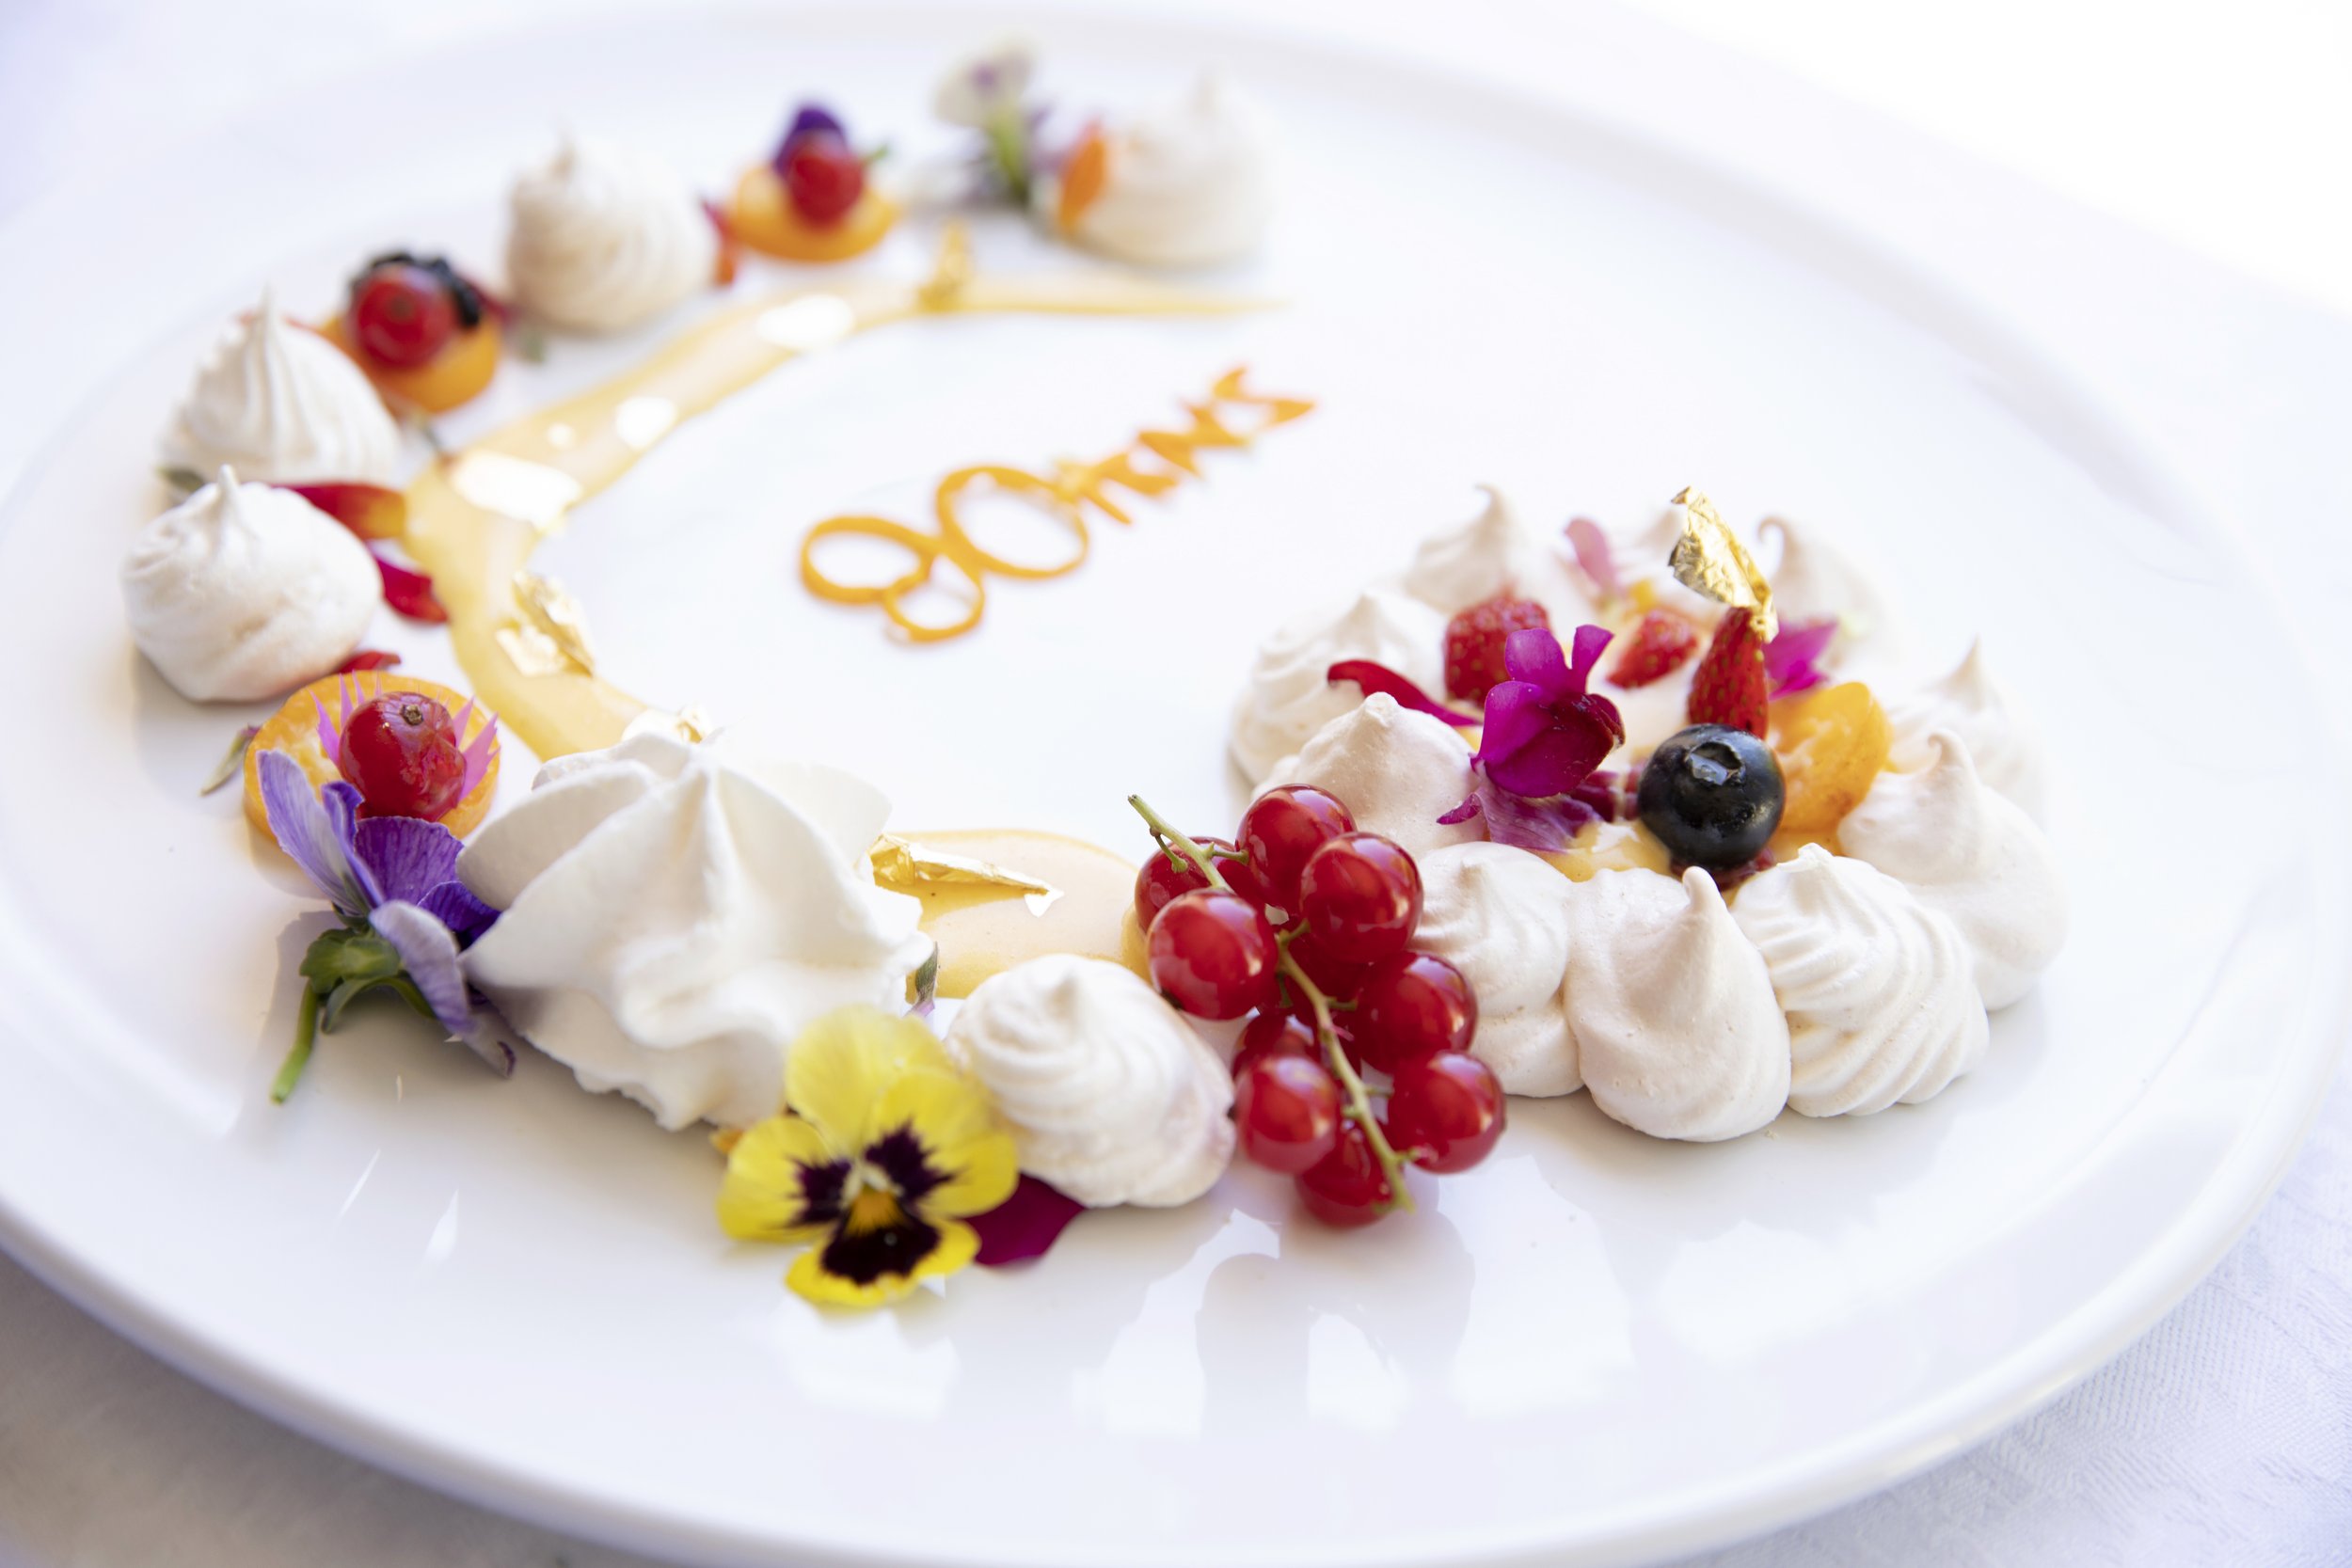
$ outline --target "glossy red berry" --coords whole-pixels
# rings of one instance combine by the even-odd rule
[[[1342,963],[1371,964],[1405,949],[1417,925],[1422,902],[1422,881],[1411,857],[1396,844],[1378,835],[1358,831],[1327,841],[1310,856],[1300,877],[1300,911],[1309,932],[1324,952]]]
[[[1334,1149],[1320,1162],[1296,1178],[1295,1184],[1304,1208],[1323,1223],[1339,1227],[1361,1227],[1376,1221],[1392,1206],[1394,1195],[1360,1125],[1351,1118],[1341,1123]]]
[[[459,325],[457,303],[443,279],[429,268],[406,262],[387,262],[369,271],[354,288],[349,309],[353,338],[366,356],[387,367],[412,368],[429,363],[455,335]]]
[[[1309,857],[1326,841],[1355,830],[1355,821],[1345,806],[1329,793],[1311,786],[1292,785],[1272,789],[1253,801],[1241,819],[1236,840],[1270,900],[1289,913],[1298,912],[1299,876]]]
[[[1155,849],[1138,869],[1134,895],[1139,927],[1148,933],[1160,910],[1182,894],[1205,888],[1211,885],[1180,850]],[[1248,866],[1240,861],[1218,858],[1216,869],[1231,889],[1254,904],[1263,904],[1258,884]],[[1198,835],[1193,841],[1204,851],[1232,853],[1235,847],[1230,840]]]
[[[1322,1058],[1311,1022],[1298,1013],[1286,1010],[1265,1010],[1254,1015],[1242,1031],[1232,1064],[1232,1076],[1238,1081],[1251,1063],[1267,1056],[1289,1055],[1318,1061]]]
[[[1236,1083],[1233,1111],[1241,1151],[1261,1167],[1295,1176],[1320,1164],[1336,1147],[1341,1120],[1341,1099],[1336,1082],[1323,1065],[1305,1056],[1279,1054],[1260,1058],[1244,1070]]]
[[[1149,965],[1153,984],[1182,1011],[1210,1020],[1231,1020],[1272,1004],[1276,997],[1278,951],[1272,929],[1260,911],[1237,895],[1218,889],[1187,892],[1168,904],[1154,920],[1148,942]]]
[[[865,165],[839,134],[819,130],[802,135],[792,142],[785,160],[784,182],[792,208],[806,223],[822,227],[839,222],[857,203],[865,191]]]
[[[1473,1056],[1450,1051],[1408,1061],[1396,1069],[1385,1124],[1391,1146],[1399,1151],[1415,1150],[1415,1163],[1434,1172],[1452,1173],[1469,1169],[1484,1160],[1499,1139],[1504,1124],[1503,1094],[1492,1070]]]
[[[1434,954],[1408,952],[1394,955],[1372,968],[1359,995],[1359,1006],[1350,1022],[1365,1061],[1383,1071],[1394,1073],[1404,1063],[1441,1052],[1464,1052],[1471,1043],[1477,1021],[1476,1000],[1470,985],[1454,965]]]
[[[1301,931],[1291,942],[1288,955],[1328,999],[1338,1002],[1350,1002],[1357,998],[1370,973],[1368,965],[1344,962],[1334,958],[1318,943],[1311,933]]]
[[[380,694],[354,712],[342,734],[337,761],[342,774],[362,796],[362,816],[400,816],[439,820],[463,796],[466,765],[452,715],[442,704],[422,694],[396,691]]]

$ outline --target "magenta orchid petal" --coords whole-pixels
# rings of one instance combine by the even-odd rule
[[[1554,701],[1581,689],[1572,685],[1568,664],[1557,637],[1546,627],[1531,627],[1511,633],[1504,641],[1504,665],[1510,680],[1536,687],[1546,701]]]
[[[305,771],[290,755],[273,749],[263,752],[257,760],[261,792],[266,820],[277,842],[346,917],[362,917],[371,904],[367,888],[348,851],[348,828],[339,830],[339,814],[314,791]]]
[[[1554,717],[1541,688],[1524,681],[1503,681],[1489,689],[1485,704],[1485,723],[1478,753],[1480,757],[1505,755],[1521,748],[1550,726]]]
[[[1577,699],[1577,709],[1608,731],[1612,737],[1612,746],[1624,742],[1626,731],[1620,709],[1612,699],[1597,693],[1591,693]]]
[[[465,1037],[472,1022],[472,1009],[455,940],[443,924],[422,909],[401,899],[380,904],[370,915],[370,927],[400,955],[405,972],[430,1006],[436,1018],[452,1037]]]
[[[1023,1173],[1008,1201],[967,1221],[980,1238],[977,1262],[992,1268],[1041,1257],[1086,1206],[1034,1177]]]
[[[1787,695],[1808,689],[1822,683],[1828,676],[1819,666],[1840,627],[1835,617],[1798,625],[1784,626],[1764,650],[1765,672],[1772,695]]]
[[[1400,673],[1372,660],[1353,659],[1335,662],[1327,671],[1327,682],[1353,682],[1360,688],[1367,698],[1375,694],[1386,694],[1408,709],[1432,716],[1456,727],[1476,726],[1480,718],[1450,709]]]
[[[1565,794],[1581,784],[1607,754],[1612,745],[1609,736],[1596,725],[1571,725],[1549,728],[1525,744],[1502,755],[1480,754],[1489,778],[1502,788],[1522,797],[1542,798]]]
[[[1471,794],[1466,797],[1463,801],[1436,819],[1438,824],[1450,826],[1464,823],[1481,816],[1483,811],[1479,791],[1475,787]]]
[[[1566,524],[1566,532],[1578,563],[1596,589],[1605,598],[1616,598],[1622,593],[1621,582],[1613,562],[1613,553],[1605,531],[1592,519],[1579,516]]]
[[[1575,691],[1581,696],[1586,689],[1590,673],[1613,639],[1613,634],[1601,626],[1587,625],[1579,627],[1574,634],[1570,662],[1570,677]]]

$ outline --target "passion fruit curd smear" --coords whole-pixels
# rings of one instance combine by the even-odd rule
[[[1588,822],[1566,849],[1544,853],[1540,856],[1572,880],[1584,882],[1602,871],[1641,869],[1674,875],[1672,856],[1661,841],[1638,821]]]
[[[1047,955],[1068,954],[1111,961],[1145,975],[1144,943],[1134,915],[1135,864],[1084,841],[1047,832],[1007,829],[908,833],[907,837],[924,847],[995,865],[1050,886],[1052,895],[1026,893],[1009,887],[943,882],[908,890],[922,903],[921,927],[939,946],[938,995],[961,999],[990,976]]]
[[[1779,756],[1786,784],[1786,803],[1779,830],[1794,834],[1829,835],[1862,799],[1889,762],[1894,732],[1885,711],[1866,683],[1850,682],[1820,689],[1774,705],[1772,720],[1772,744]]]

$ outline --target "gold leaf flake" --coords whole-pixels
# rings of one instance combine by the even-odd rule
[[[926,886],[989,886],[1022,893],[1032,913],[1042,915],[1063,894],[1050,884],[978,859],[935,850],[890,833],[878,837],[870,852],[876,884],[896,891],[910,893]]]
[[[1684,526],[1668,560],[1671,573],[1679,583],[1705,597],[1731,608],[1754,610],[1763,618],[1762,635],[1768,640],[1778,631],[1769,582],[1747,550],[1704,494],[1692,488],[1685,488],[1673,500],[1685,508]]]
[[[707,741],[717,733],[719,726],[707,711],[690,704],[675,713],[650,707],[629,721],[624,731],[624,738],[649,733],[661,734],[696,745]]]
[[[918,298],[925,309],[939,309],[952,306],[971,278],[974,269],[968,231],[961,220],[948,222],[944,229],[932,276],[918,289]]]
[[[512,582],[521,620],[497,628],[498,644],[525,674],[542,676],[571,673],[594,674],[595,657],[586,633],[584,613],[575,599],[550,578],[527,571],[517,571]]]

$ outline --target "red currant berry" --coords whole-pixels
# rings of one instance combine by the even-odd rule
[[[1380,835],[1358,832],[1329,839],[1310,856],[1300,877],[1301,915],[1318,946],[1343,963],[1372,964],[1401,951],[1408,942],[1419,919],[1422,899],[1422,882],[1412,858],[1400,847]]]
[[[1355,822],[1344,805],[1327,792],[1309,786],[1294,785],[1272,789],[1251,803],[1241,820],[1236,839],[1270,899],[1287,912],[1298,911],[1299,877],[1307,859],[1326,841],[1354,830]]]
[[[1339,1002],[1352,1001],[1358,996],[1370,973],[1370,966],[1343,962],[1334,958],[1317,942],[1311,933],[1302,931],[1290,942],[1289,955],[1305,974],[1328,999]]]
[[[1138,925],[1147,933],[1161,909],[1184,893],[1206,888],[1210,885],[1181,851],[1168,848],[1155,849],[1137,871],[1135,897]],[[1247,864],[1235,859],[1216,858],[1216,871],[1232,890],[1255,905],[1263,906],[1257,880]],[[1235,847],[1226,839],[1203,836],[1193,840],[1204,852],[1233,854]]]
[[[1318,1062],[1297,1055],[1276,1055],[1259,1059],[1242,1073],[1235,1087],[1234,1112],[1241,1151],[1261,1167],[1295,1176],[1320,1164],[1336,1147],[1341,1117],[1339,1090],[1329,1072]]]
[[[1406,1062],[1440,1052],[1463,1052],[1469,1048],[1475,1030],[1478,1010],[1471,988],[1454,966],[1435,955],[1408,951],[1392,956],[1372,968],[1359,993],[1352,1027],[1366,1061],[1383,1071],[1393,1073]]]
[[[355,711],[342,736],[338,759],[340,773],[362,795],[362,816],[398,816],[437,820],[456,805],[463,794],[466,767],[453,718],[443,704],[420,694],[395,691],[381,694]]]
[[[1232,1073],[1237,1082],[1253,1061],[1271,1056],[1294,1056],[1320,1062],[1322,1058],[1311,1022],[1297,1013],[1282,1009],[1258,1012],[1243,1029],[1232,1065]]]
[[[1316,1218],[1334,1227],[1357,1227],[1377,1221],[1393,1204],[1394,1195],[1360,1125],[1351,1118],[1342,1122],[1334,1149],[1319,1163],[1296,1178],[1296,1187],[1304,1207]]]
[[[353,338],[367,357],[390,368],[414,368],[430,362],[454,336],[459,325],[457,306],[443,279],[428,268],[405,262],[388,262],[368,272],[354,287],[349,311]]]
[[[857,203],[865,190],[865,166],[839,135],[819,130],[803,135],[793,141],[786,159],[784,179],[790,203],[799,215],[810,225],[824,227],[839,222]]]
[[[1276,997],[1278,951],[1273,933],[1262,912],[1235,894],[1215,889],[1185,893],[1166,906],[1152,925],[1148,942],[1152,980],[1178,1009],[1207,1020],[1232,1020],[1272,1004]]]
[[[1392,1148],[1417,1150],[1414,1163],[1441,1174],[1464,1171],[1485,1160],[1504,1128],[1503,1094],[1494,1074],[1482,1061],[1462,1053],[1448,1051],[1405,1062],[1395,1071],[1385,1125]]]

